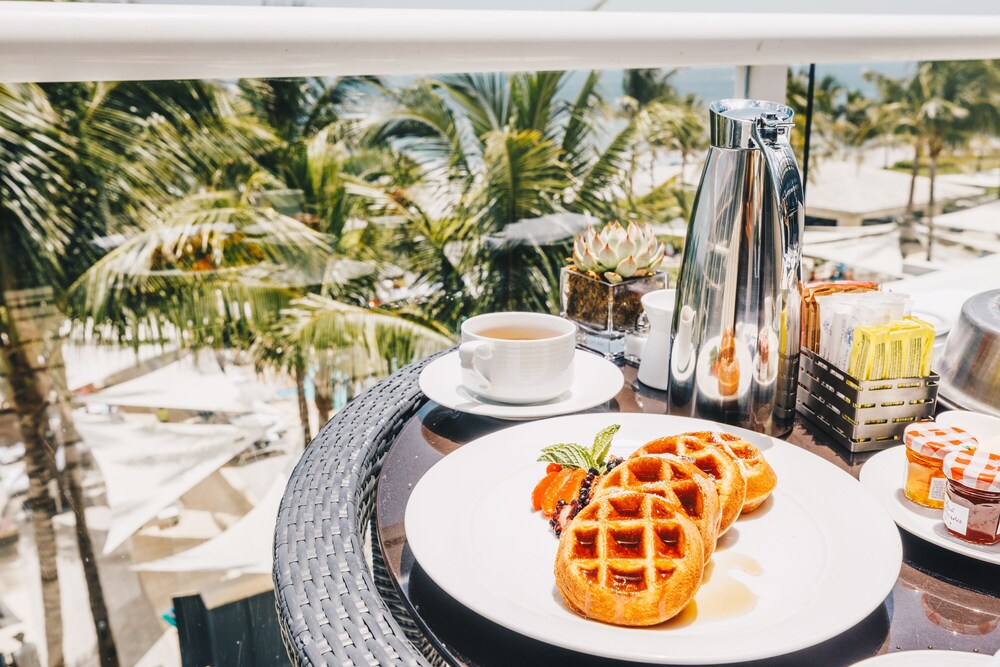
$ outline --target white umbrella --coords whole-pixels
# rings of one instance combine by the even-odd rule
[[[829,231],[810,230],[805,232],[802,247],[804,256],[842,263],[850,267],[859,268],[891,277],[901,277],[903,273],[903,259],[899,247],[899,232],[894,223],[869,227],[846,228]]]
[[[252,372],[244,368],[230,366],[223,370],[213,361],[206,363],[196,363],[192,357],[174,362],[147,374],[92,394],[80,396],[87,403],[152,409],[163,408],[207,412],[244,414],[254,411],[254,400],[267,400],[270,392],[256,381]]]
[[[596,225],[598,221],[590,215],[563,212],[527,219],[523,219],[507,225],[500,233],[489,237],[490,242],[497,245],[511,244],[516,245],[546,245],[569,241],[588,227]]]
[[[937,230],[948,229],[956,229],[966,231],[976,231],[991,234],[1000,235],[1000,200],[996,200],[989,203],[940,215],[934,216],[934,225]]]
[[[255,507],[225,532],[195,547],[161,559],[133,566],[133,570],[163,572],[212,571],[234,571],[246,574],[259,573],[266,574],[271,572],[273,557],[273,536],[279,505],[288,476],[280,476],[273,484],[267,493]]]
[[[103,550],[105,554],[111,553],[159,512],[218,469],[251,444],[241,429],[230,425],[200,424],[121,423],[78,420],[77,429],[92,453],[103,476],[112,515],[111,526]]]

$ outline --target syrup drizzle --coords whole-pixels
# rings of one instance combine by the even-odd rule
[[[706,621],[729,619],[747,614],[755,608],[758,599],[748,585],[732,575],[757,577],[763,575],[763,569],[757,561],[749,556],[727,550],[722,552],[716,552],[712,559],[706,564],[701,587],[695,597],[678,615],[664,623],[664,627],[683,627],[697,620]]]

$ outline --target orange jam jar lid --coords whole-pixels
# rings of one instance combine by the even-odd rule
[[[957,448],[961,450],[974,450],[978,444],[976,438],[960,428],[929,422],[917,422],[907,426],[904,431],[904,442],[910,450],[928,457],[942,459],[949,453]]]
[[[1000,493],[1000,454],[984,451],[952,451],[945,458],[942,465],[943,472],[948,479],[968,488],[991,493]]]

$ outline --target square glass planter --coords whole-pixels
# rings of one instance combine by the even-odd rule
[[[612,359],[622,356],[625,348],[625,336],[635,330],[643,310],[640,299],[647,292],[667,287],[667,275],[661,271],[648,276],[628,279],[618,283],[611,283],[565,266],[560,275],[561,315],[578,325],[577,342],[579,346],[594,351]]]

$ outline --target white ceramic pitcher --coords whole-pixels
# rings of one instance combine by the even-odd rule
[[[646,385],[657,389],[666,390],[669,385],[669,368],[671,341],[671,329],[676,297],[676,289],[663,289],[649,292],[642,296],[641,300],[650,328],[643,351],[638,373],[638,380]]]

